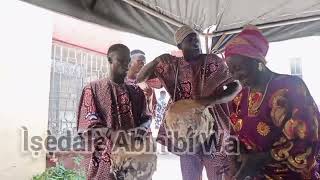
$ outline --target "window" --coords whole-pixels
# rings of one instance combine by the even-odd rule
[[[51,62],[52,60],[51,71],[49,103],[49,121],[48,128],[53,135],[57,136],[66,135],[67,130],[72,132],[72,136],[76,135],[76,125],[78,105],[83,87],[91,81],[106,77],[108,67],[107,58],[105,55],[66,44],[58,42],[53,42],[52,47]]]
[[[290,63],[291,75],[294,75],[299,77],[302,78],[302,62],[300,58],[294,58],[290,60]]]

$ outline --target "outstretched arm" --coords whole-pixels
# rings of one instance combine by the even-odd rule
[[[137,83],[145,82],[151,79],[157,78],[156,77],[156,73],[155,75],[156,69],[156,68],[160,62],[163,64],[171,64],[172,56],[169,54],[162,54],[162,55],[158,57],[154,60],[149,63],[142,68],[137,76]]]
[[[239,81],[234,81],[225,85],[226,88],[220,93],[216,94],[212,96],[206,97],[202,97],[197,100],[202,104],[206,106],[217,104],[227,103],[233,100],[238,94],[241,91],[242,87]]]
[[[159,58],[156,58],[156,59],[152,61],[147,64],[142,68],[137,76],[137,83],[141,83],[146,81],[150,79],[156,78],[156,77],[154,73],[155,69],[159,62]]]

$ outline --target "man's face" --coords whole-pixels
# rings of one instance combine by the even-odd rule
[[[111,66],[111,73],[114,75],[112,76],[118,77],[122,79],[124,79],[125,78],[127,74],[130,61],[130,52],[128,51],[122,50],[124,51],[117,51],[113,53],[112,53],[111,57],[112,61]]]
[[[256,80],[257,74],[257,62],[254,60],[244,56],[239,55],[235,55],[230,57],[226,60],[230,73],[232,74],[233,78],[240,81],[243,87],[244,86],[249,86],[254,84]]]
[[[193,34],[190,34],[184,39],[180,45],[181,50],[186,53],[195,56],[201,54],[200,40],[199,39],[198,35],[195,33],[191,33]]]
[[[142,68],[145,64],[145,57],[141,55],[142,56],[133,57],[131,60],[130,67],[129,67],[131,72],[134,74],[135,74],[139,73]]]

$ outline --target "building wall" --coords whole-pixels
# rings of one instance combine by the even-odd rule
[[[146,52],[148,61],[152,60],[156,57],[164,53],[171,53],[176,47],[162,43],[158,41],[140,37],[131,34],[115,32],[111,34],[109,31],[102,27],[90,24],[85,28],[79,28],[77,23],[72,28],[77,30],[83,29],[91,32],[91,28],[95,29],[100,28],[80,42],[77,40],[83,32],[77,32],[78,36],[73,39],[68,39],[71,34],[75,33],[74,29],[67,34],[61,34],[62,30],[58,31],[59,27],[64,27],[63,24],[58,26],[54,21],[60,21],[66,23],[59,18],[53,19],[50,13],[48,12],[16,0],[6,1],[6,7],[0,13],[0,17],[2,25],[0,32],[1,39],[0,48],[2,49],[0,61],[0,80],[1,84],[0,97],[0,119],[2,123],[0,127],[0,137],[1,145],[0,158],[1,162],[0,169],[0,179],[5,179],[20,180],[29,179],[36,174],[44,171],[46,162],[44,153],[35,158],[28,152],[22,152],[21,132],[20,127],[25,126],[30,130],[29,135],[29,139],[34,135],[40,135],[43,139],[48,126],[48,119],[51,59],[50,60],[52,33],[54,24],[56,28],[53,37],[82,46],[94,46],[89,48],[102,52],[106,52],[109,45],[115,43],[124,43],[131,49],[140,49]],[[267,58],[269,67],[273,70],[280,73],[290,74],[290,59],[298,57],[302,59],[303,67],[303,77],[317,103],[320,104],[320,88],[316,77],[319,70],[318,54],[315,48],[320,46],[320,38],[311,37],[307,38],[271,44],[269,53]],[[172,166],[167,166],[158,170],[160,176],[165,168]],[[81,44],[85,42],[88,44]]]
[[[52,23],[50,15],[42,10],[16,0],[11,0],[6,2],[0,13],[1,26],[0,31],[1,41],[0,46],[1,50],[0,67],[0,80],[1,84],[0,97],[0,118],[1,122],[0,131],[0,140],[1,144],[0,157],[1,162],[0,167],[0,179],[23,180],[29,179],[34,175],[41,172],[45,169],[45,155],[41,153],[39,157],[34,157],[28,152],[23,152],[22,148],[22,134],[20,129],[23,125],[29,129],[29,139],[33,135],[39,135],[42,139],[47,129],[48,119],[48,105],[50,77],[50,53],[52,37]]]
[[[290,74],[290,59],[295,58],[300,58],[302,62],[302,74],[303,78],[317,104],[320,105],[320,94],[319,75],[320,71],[319,67],[320,63],[319,61],[320,57],[317,48],[320,44],[320,37],[308,37],[306,38],[296,39],[275,43],[271,43],[267,58],[268,63],[267,64],[270,69],[274,71],[279,73]]]

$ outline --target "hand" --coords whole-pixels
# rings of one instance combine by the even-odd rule
[[[235,80],[237,81],[234,81],[225,85],[227,87],[221,93],[217,94],[218,98],[217,99],[217,104],[226,103],[231,101],[241,92],[242,88],[242,87],[239,81]]]
[[[226,87],[223,92],[226,94],[224,95],[229,95],[234,97],[232,99],[236,97],[236,95],[238,95],[242,89],[241,83],[237,80],[234,81],[225,85]]]
[[[146,83],[139,83],[138,85],[143,91],[146,97],[150,97],[151,96],[153,92],[151,87]]]
[[[238,171],[235,176],[235,178],[240,180],[245,179],[247,179],[258,175],[263,167],[267,164],[272,160],[270,153],[266,152],[260,152],[258,153],[241,154],[240,156],[241,158],[241,165]]]

